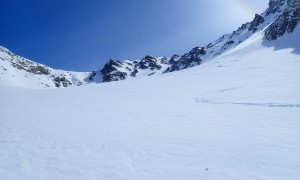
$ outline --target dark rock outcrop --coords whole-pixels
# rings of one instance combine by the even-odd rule
[[[134,71],[130,74],[132,77],[136,77],[136,75],[138,72],[137,68],[136,70],[135,68]]]
[[[269,16],[271,14],[280,13],[281,9],[285,3],[287,1],[285,0],[270,0],[269,2],[269,6],[267,10],[266,11],[266,15]]]
[[[73,84],[67,79],[65,78],[67,77],[54,77],[53,75],[54,80],[53,78],[53,82],[55,83],[55,86],[59,88],[59,87],[63,86],[64,87],[68,87],[68,86]],[[62,74],[61,76],[63,76]]]
[[[285,9],[284,10],[282,14],[278,16],[278,18],[267,28],[265,32],[265,36],[267,40],[275,40],[282,36],[286,33],[290,34],[291,33],[292,33],[300,21],[300,4],[299,0],[288,0],[287,3],[287,8]]]
[[[176,61],[172,60],[173,62],[173,64],[163,73],[171,72],[175,71],[192,67],[196,66],[201,64],[202,60],[201,57],[206,54],[206,51],[204,47],[200,48],[201,47],[194,47],[190,52],[185,54],[182,56]]]
[[[255,14],[255,16],[254,20],[250,23],[250,28],[249,26],[248,30],[253,32],[253,33],[257,31],[257,27],[264,22],[264,19],[261,15]]]
[[[123,64],[123,63],[117,60],[110,60],[104,67],[101,71],[103,75],[103,82],[106,82],[117,81],[125,79],[127,77],[127,73],[125,72],[120,71],[119,67],[120,68],[122,68]]]
[[[150,68],[152,70],[157,69],[159,70],[162,66],[158,64],[158,59],[152,56],[148,55],[144,57],[140,62],[135,65],[135,67],[137,67],[141,69],[146,69]]]
[[[26,71],[33,73],[33,74],[44,75],[48,75],[50,74],[50,70],[48,68],[41,66],[30,66],[28,70]]]
[[[97,74],[95,70],[93,71],[92,72],[89,77],[89,81],[93,81],[95,77]]]
[[[160,58],[149,55],[148,55],[143,58],[144,59],[138,60],[127,60],[123,62],[116,60],[111,60],[106,64],[105,65],[101,71],[103,75],[103,82],[117,81],[122,80],[128,78],[128,76],[135,77],[136,77],[139,72],[143,72],[145,70],[149,73],[143,73],[144,77],[146,75],[152,75],[158,71],[161,70],[163,65],[168,65],[169,63],[169,59],[165,57]]]
[[[51,71],[49,68],[45,67],[46,66],[36,65],[36,64],[29,61],[25,61],[25,60],[23,61],[11,62],[12,66],[18,69],[26,71],[33,74],[40,75],[49,75]]]
[[[172,56],[169,61],[169,64],[173,64],[179,60],[180,58],[180,56],[176,54]]]

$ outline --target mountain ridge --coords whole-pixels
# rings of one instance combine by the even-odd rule
[[[234,48],[258,32],[263,32],[266,40],[271,41],[275,41],[286,34],[291,34],[300,22],[300,4],[298,0],[269,0],[269,7],[261,14],[256,14],[253,20],[242,25],[236,30],[229,34],[225,34],[215,41],[214,41],[203,47],[196,47],[187,53],[180,55],[174,55],[170,58],[147,55],[142,59],[138,60],[126,60],[122,61],[118,60],[109,60],[102,69],[91,72],[76,72],[57,70],[42,64],[34,62],[20,56],[15,55],[10,51],[4,47],[0,47],[0,59],[7,61],[6,66],[2,63],[0,70],[1,75],[7,75],[7,77],[1,79],[4,81],[18,75],[13,73],[8,73],[11,69],[10,67],[20,70],[19,76],[30,76],[30,80],[35,82],[35,85],[43,87],[59,87],[78,86],[91,83],[96,83],[117,81],[139,77],[149,76],[177,71],[197,66],[218,56],[229,50]]]

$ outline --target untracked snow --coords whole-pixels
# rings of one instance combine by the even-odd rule
[[[128,179],[145,180],[164,179],[247,180],[296,180],[300,178],[300,80],[300,62],[299,49],[282,48],[279,40],[275,47],[266,45],[260,33],[218,58],[204,63],[200,66],[182,71],[144,78],[130,79],[125,81],[90,85],[65,89],[31,89],[15,88],[1,84],[0,92],[0,179],[107,179],[111,180]],[[299,30],[299,26],[295,33],[284,38],[296,39]]]

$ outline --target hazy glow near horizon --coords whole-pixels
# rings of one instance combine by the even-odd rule
[[[250,15],[252,15],[256,13],[259,13],[265,9],[264,7],[263,9],[261,5],[258,5],[258,1],[256,0],[232,0],[243,9]],[[265,3],[266,5],[266,2],[260,0],[259,2]]]

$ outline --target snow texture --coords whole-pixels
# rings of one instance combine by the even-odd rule
[[[175,55],[171,58],[148,56],[141,60],[109,61],[106,68],[90,73],[82,73],[57,70],[15,55],[4,47],[0,47],[0,180],[26,179],[72,179],[139,180],[170,179],[241,180],[300,180],[300,174],[300,80],[300,26],[294,26],[298,22],[299,0],[271,0],[268,9],[261,15],[256,15],[253,21],[245,24],[236,31],[223,37],[204,48],[197,47],[183,56]],[[120,82],[100,83],[123,79],[128,79]],[[286,17],[293,17],[292,21],[286,21]],[[57,89],[53,87],[70,87]],[[277,41],[269,41],[269,37]]]
[[[134,78],[124,81],[89,85],[64,89],[36,89],[18,88],[0,84],[0,179],[107,179],[111,180],[128,179],[144,180],[165,179],[251,180],[297,180],[300,176],[300,123],[299,119],[300,105],[300,55],[291,48],[279,49],[281,41],[265,46],[263,31],[215,59],[205,62],[200,66],[180,71],[143,78]],[[293,34],[285,35],[285,39],[294,39],[294,43],[298,42],[299,26]]]

